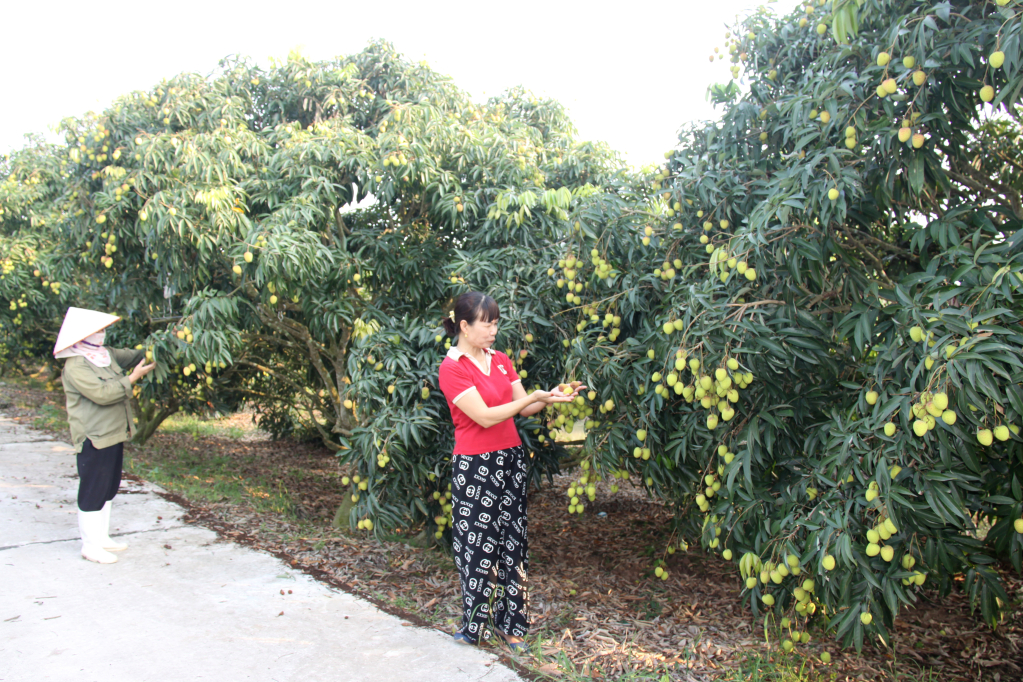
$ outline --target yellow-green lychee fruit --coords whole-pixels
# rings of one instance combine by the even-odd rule
[[[877,556],[880,552],[880,545],[873,543],[869,543],[866,548],[866,553],[869,557],[873,557]]]
[[[820,659],[823,663],[827,664],[831,662],[831,653],[825,651],[820,654]]]
[[[1023,518],[1015,520],[1013,525],[1016,532],[1023,535]]]
[[[879,52],[877,56],[877,65],[883,67],[889,63],[890,59],[890,55],[886,52]]]
[[[872,621],[872,616],[870,612],[865,612],[860,615],[860,620],[863,625],[869,625]]]
[[[881,550],[880,555],[882,559],[886,562],[891,562],[894,557],[894,548],[889,545],[885,545]]]
[[[921,342],[924,338],[924,332],[922,328],[918,326],[915,326],[910,329],[910,335],[911,339],[915,342]]]
[[[733,358],[729,358],[726,363],[728,368],[733,371],[738,370],[739,366],[737,359]]]
[[[994,88],[990,85],[984,85],[980,90],[979,94],[982,101],[986,102],[990,102],[994,99],[995,93]]]
[[[988,446],[992,444],[993,440],[993,435],[990,429],[982,429],[977,432],[977,438],[979,443],[985,446]]]
[[[990,55],[988,59],[990,66],[997,69],[1003,66],[1005,57],[1004,52],[1000,51],[996,51]]]
[[[774,596],[770,594],[764,594],[761,598],[764,604],[768,606],[774,606],[775,602]]]
[[[640,442],[645,441],[648,432],[644,429],[638,429],[636,432],[636,437]]]
[[[903,64],[906,69],[911,69],[915,66],[916,62],[915,57],[911,56],[907,56],[903,58]]]
[[[927,424],[923,419],[918,419],[913,422],[913,431],[918,437],[922,437],[927,431]]]
[[[887,422],[884,426],[884,432],[886,436],[891,437],[895,434],[896,430],[896,425],[892,422]]]
[[[745,584],[747,588],[751,590],[755,588],[758,582],[756,577],[751,576],[746,579]]]
[[[945,410],[941,416],[942,421],[948,425],[954,425],[957,419],[957,414],[951,410]]]
[[[865,400],[869,405],[873,405],[877,402],[879,395],[876,391],[868,391],[865,396]]]
[[[833,188],[829,189],[828,194],[829,199],[833,201],[838,200],[840,193],[838,189],[833,187]]]
[[[869,543],[873,544],[877,544],[879,542],[880,536],[876,529],[870,529],[865,533]]]
[[[1001,441],[1007,441],[1010,437],[1010,431],[1006,425],[998,425],[993,431],[994,437]]]
[[[825,570],[830,571],[834,569],[836,565],[836,558],[832,555],[829,554],[824,557],[822,561],[822,565]]]

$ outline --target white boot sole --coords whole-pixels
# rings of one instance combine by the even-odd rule
[[[97,563],[104,564],[109,564],[116,563],[118,560],[117,556],[100,548],[91,547],[89,548],[83,548],[81,554],[84,559]]]

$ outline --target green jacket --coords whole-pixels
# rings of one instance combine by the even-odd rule
[[[144,350],[109,349],[112,363],[107,367],[97,367],[81,356],[70,357],[65,363],[62,375],[62,381],[65,391],[68,420],[73,444],[76,452],[80,452],[87,437],[97,449],[109,447],[130,439],[135,433],[134,417],[131,405],[133,395],[132,386],[122,367],[134,367],[144,356]]]

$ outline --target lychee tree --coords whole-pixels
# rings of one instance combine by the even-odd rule
[[[41,359],[50,364],[52,379],[58,370],[52,360],[51,351],[66,305],[80,296],[74,263],[57,260],[49,267],[53,243],[44,236],[61,218],[58,199],[63,194],[60,156],[52,145],[34,138],[23,148],[0,158],[0,369],[17,369],[23,361]]]
[[[696,538],[734,562],[753,611],[799,632],[803,619],[819,622],[848,645],[861,646],[866,636],[886,638],[902,606],[913,603],[924,583],[946,594],[958,578],[985,621],[995,627],[1008,600],[994,564],[1004,558],[1019,572],[1023,549],[1023,443],[1018,432],[1023,419],[1020,194],[1016,108],[1021,81],[1019,4],[883,2],[811,3],[781,19],[760,11],[729,30],[734,80],[709,91],[722,110],[721,120],[684,129],[665,166],[635,185],[578,199],[572,218],[582,226],[552,261],[550,279],[577,331],[567,337],[570,374],[593,386],[612,411],[590,420],[588,477],[639,477],[652,493],[676,505],[681,543]]]
[[[352,470],[349,519],[377,532],[398,527],[443,535],[450,507],[446,496],[452,425],[435,377],[447,343],[436,336],[455,296],[472,288],[489,292],[502,304],[501,346],[515,357],[524,380],[557,384],[563,348],[537,285],[547,267],[541,256],[568,230],[567,211],[575,197],[615,173],[616,159],[601,145],[578,144],[563,108],[518,89],[479,105],[431,68],[402,59],[387,43],[375,43],[359,54],[319,63],[294,56],[265,70],[243,61],[225,61],[210,78],[186,74],[120,98],[105,112],[62,122],[67,144],[52,151],[64,191],[49,201],[60,217],[44,234],[55,243],[52,259],[77,266],[97,306],[115,310],[125,317],[111,342],[141,343],[159,364],[151,380],[139,384],[140,438],[145,438],[173,411],[228,410],[248,401],[271,434],[318,438]],[[545,442],[537,421],[520,424],[539,476],[555,470],[561,449]]]

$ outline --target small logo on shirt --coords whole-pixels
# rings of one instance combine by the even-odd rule
[[[498,367],[498,368],[503,374],[507,375],[507,371],[504,367],[503,364],[499,364]]]

